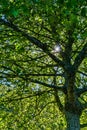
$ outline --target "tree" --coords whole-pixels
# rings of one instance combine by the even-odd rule
[[[33,1],[27,0],[23,1],[18,0],[13,1],[13,0],[6,1],[1,0],[0,5],[1,16],[0,21],[0,72],[1,84],[5,86],[9,86],[11,87],[6,87],[4,91],[1,95],[1,101],[8,102],[6,103],[19,100],[22,104],[22,99],[27,98],[26,102],[30,102],[33,106],[37,103],[36,107],[37,111],[39,109],[40,111],[46,106],[50,104],[56,104],[58,108],[65,116],[67,124],[67,130],[80,130],[80,118],[83,112],[87,107],[86,97],[87,93],[87,68],[86,70],[87,60],[86,58],[87,54],[87,32],[86,28],[87,24],[86,15],[87,17],[86,10],[86,6],[87,2],[84,0],[79,1],[73,0],[72,1],[66,0],[47,0],[49,1],[43,0],[31,0]],[[32,100],[28,99],[33,96],[38,98],[34,104],[33,98]],[[4,108],[6,111],[6,107],[4,103]],[[41,100],[41,104],[39,104],[39,100]],[[5,94],[7,90],[7,97]],[[14,102],[12,106],[16,105]],[[43,105],[45,102],[47,105]],[[29,117],[27,115],[27,120]],[[22,127],[20,124],[20,128]]]

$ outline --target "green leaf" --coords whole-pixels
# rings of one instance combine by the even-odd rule
[[[17,9],[14,7],[10,9],[10,13],[15,17],[17,17],[19,13]]]

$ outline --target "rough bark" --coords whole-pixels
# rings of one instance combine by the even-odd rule
[[[80,130],[80,119],[79,121],[80,117],[80,116],[76,114],[70,112],[66,112],[66,117],[67,125],[67,129],[65,130]]]
[[[80,117],[82,113],[82,105],[79,101],[77,98],[77,100],[73,100],[73,102],[71,102],[67,99],[69,98],[66,99],[65,108],[65,114],[67,125],[67,129],[65,130],[80,130]]]
[[[70,72],[69,70],[66,75],[67,75],[66,78],[67,93],[65,97],[65,114],[67,125],[67,129],[65,130],[80,130],[80,118],[82,111],[82,105],[78,99],[77,92],[76,94],[75,81],[75,74],[73,68],[73,66],[71,70],[70,68]]]

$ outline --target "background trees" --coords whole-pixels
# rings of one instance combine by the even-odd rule
[[[71,2],[67,0],[66,1],[54,0],[56,1],[50,0],[46,1],[41,0],[33,1],[27,0],[23,1],[17,0],[18,1],[5,0],[3,3],[3,0],[0,3],[1,18],[0,19],[0,74],[1,92],[0,110],[2,111],[1,118],[0,117],[2,123],[1,128],[4,129],[52,129],[61,129],[66,128],[65,117],[62,118],[63,114],[67,116],[71,113],[80,117],[84,109],[83,117],[81,119],[81,124],[83,124],[86,112],[87,105],[86,100],[87,82],[87,68],[86,70],[87,62],[86,58],[87,54],[87,32],[86,28],[87,24],[86,15],[86,6],[87,2],[84,0],[79,1],[73,0]],[[78,124],[78,130],[79,128],[79,122]],[[66,120],[69,121],[67,117]]]

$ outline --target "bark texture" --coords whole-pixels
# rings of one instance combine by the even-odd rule
[[[80,119],[79,121],[80,117],[80,116],[76,114],[70,112],[66,112],[66,117],[67,125],[67,129],[65,130],[80,130]]]

